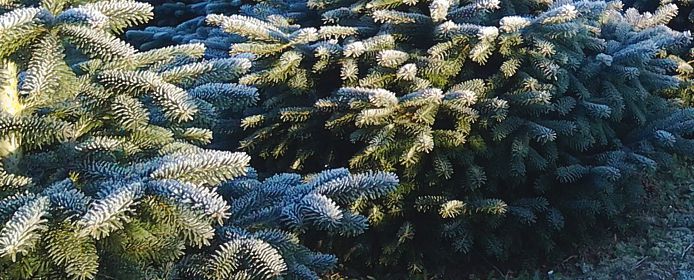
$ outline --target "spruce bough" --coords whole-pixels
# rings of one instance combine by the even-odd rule
[[[306,248],[299,238],[308,230],[349,236],[362,233],[367,227],[366,218],[345,208],[358,199],[376,199],[397,187],[398,179],[392,173],[372,172],[352,174],[345,169],[326,170],[309,177],[282,173],[261,181],[249,165],[250,157],[244,153],[205,149],[215,135],[227,133],[233,116],[257,101],[257,90],[233,82],[251,68],[251,61],[245,58],[204,60],[205,47],[201,44],[188,44],[140,52],[115,36],[126,28],[147,21],[152,15],[151,5],[131,1],[65,2],[43,1],[35,7],[12,2],[0,16],[0,229],[0,274],[9,279],[45,278],[70,279],[158,279],[184,277],[199,279],[251,278],[256,279],[317,279],[336,265],[336,257]]]
[[[638,204],[643,193],[643,180],[671,162],[673,153],[690,156],[692,109],[682,109],[659,94],[680,84],[675,71],[680,63],[668,56],[687,48],[691,40],[688,33],[679,33],[663,25],[675,16],[672,5],[664,5],[652,14],[641,15],[617,2],[591,1],[478,1],[460,3],[452,1],[408,2],[306,1],[306,14],[317,13],[323,22],[318,25],[306,18],[284,17],[283,13],[252,15],[207,15],[207,22],[243,41],[229,45],[229,57],[254,57],[254,66],[238,83],[259,88],[261,106],[247,112],[240,125],[250,134],[240,141],[240,148],[269,161],[261,163],[268,170],[316,170],[324,166],[349,164],[354,169],[381,169],[397,172],[404,181],[398,190],[379,202],[355,204],[354,208],[366,213],[377,226],[355,244],[331,244],[350,258],[355,269],[368,272],[455,275],[466,270],[459,263],[485,263],[478,255],[506,264],[531,263],[595,233],[595,226],[620,225],[621,215]]]

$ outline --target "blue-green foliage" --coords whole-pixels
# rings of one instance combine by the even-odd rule
[[[219,30],[205,24],[204,17],[207,13],[229,13],[238,11],[241,2],[237,1],[207,1],[177,2],[155,1],[150,3],[155,6],[155,18],[152,26],[139,30],[129,30],[126,34],[128,41],[141,50],[147,50],[159,47],[195,42],[200,42],[206,44],[206,57],[227,57],[226,53],[231,43],[238,41],[225,35]]]
[[[306,230],[318,230],[333,234],[351,236],[363,232],[367,227],[365,218],[342,208],[360,197],[359,193],[369,198],[376,198],[394,189],[399,181],[394,175],[383,173],[368,173],[352,175],[344,169],[328,170],[305,179],[296,174],[280,174],[259,182],[253,170],[234,170],[245,174],[220,186],[186,176],[192,172],[202,178],[220,176],[220,170],[228,166],[239,166],[232,162],[241,154],[204,150],[192,146],[183,148],[172,154],[129,166],[97,164],[84,167],[85,173],[94,178],[87,188],[95,199],[89,208],[85,196],[66,180],[46,189],[50,201],[77,215],[76,223],[86,234],[99,238],[120,234],[116,229],[138,226],[151,231],[152,223],[166,232],[165,236],[157,236],[157,232],[151,232],[152,236],[138,240],[144,248],[124,250],[117,258],[144,261],[150,258],[167,262],[175,262],[183,255],[183,260],[158,273],[192,277],[196,279],[228,279],[245,275],[261,279],[273,279],[281,276],[290,279],[320,279],[319,275],[333,268],[337,260],[334,256],[311,251],[302,245],[299,237]],[[126,278],[131,271],[117,272],[116,267],[130,264],[112,263],[99,270]],[[157,243],[169,243],[169,250],[148,251],[156,248]],[[192,253],[184,254],[185,247],[200,248]],[[204,167],[195,164],[199,159],[208,163]],[[58,194],[57,190],[70,194],[70,198]],[[152,221],[143,220],[141,216],[150,217]]]
[[[142,50],[148,50],[153,48],[186,43],[203,43],[207,48],[205,53],[207,58],[220,58],[229,56],[228,52],[231,44],[242,42],[244,38],[225,33],[218,28],[205,23],[206,14],[242,14],[258,18],[265,18],[272,15],[280,15],[284,18],[289,19],[316,20],[317,16],[306,10],[306,3],[301,1],[265,1],[255,4],[242,3],[241,1],[201,1],[197,0],[188,2],[154,1],[149,1],[154,7],[155,18],[153,24],[140,30],[130,30],[126,33],[127,41]]]
[[[124,29],[150,19],[152,7],[142,2],[117,1],[23,3],[19,1],[2,3],[0,26],[0,279],[165,279],[188,276],[192,279],[277,279],[316,279],[335,266],[336,257],[308,249],[299,238],[309,230],[349,236],[366,231],[366,219],[348,208],[354,201],[375,199],[395,189],[398,182],[394,174],[377,172],[352,174],[343,169],[325,171],[305,180],[298,175],[280,174],[261,183],[249,168],[250,157],[244,153],[207,149],[214,136],[229,134],[238,124],[233,121],[245,108],[256,104],[259,97],[257,89],[233,83],[252,67],[249,58],[202,59],[206,48],[201,44],[186,44],[140,52],[117,37]]]
[[[278,174],[262,181],[258,180],[253,169],[247,175],[231,181],[221,186],[219,191],[230,204],[229,217],[224,225],[216,229],[217,238],[214,243],[220,246],[213,250],[188,256],[190,264],[183,272],[191,277],[205,277],[217,279],[226,279],[244,275],[257,276],[261,275],[274,276],[284,275],[290,279],[320,279],[321,273],[333,268],[337,260],[334,256],[309,251],[299,243],[298,236],[307,231],[321,231],[338,236],[352,236],[363,233],[367,228],[367,221],[365,217],[342,208],[349,205],[358,199],[375,199],[395,189],[398,181],[394,174],[380,173],[351,174],[345,169],[335,169],[326,171],[304,178],[296,174]],[[254,260],[245,258],[236,250],[249,250],[246,246],[252,246],[251,251],[257,250],[269,264],[267,268],[256,265],[248,265]],[[244,267],[236,271],[226,271],[231,268]]]
[[[633,8],[641,12],[651,14],[654,19],[665,17],[667,17],[667,25],[676,30],[684,31],[691,30],[690,26],[694,19],[694,3],[690,0],[662,0],[658,1],[638,0],[625,0],[623,1],[625,8]],[[660,7],[661,11],[657,11]],[[666,10],[661,8],[666,7]]]
[[[128,34],[136,42],[159,42],[155,36],[200,42],[215,47],[224,42],[211,57],[244,57],[254,60],[253,68],[238,83],[259,88],[258,107],[245,111],[241,125],[249,134],[239,145],[253,155],[268,160],[256,168],[264,172],[292,169],[318,170],[324,166],[350,165],[353,169],[385,169],[397,172],[404,181],[395,193],[376,203],[357,202],[353,207],[365,213],[378,225],[355,243],[331,243],[348,257],[349,267],[381,275],[402,273],[455,275],[473,268],[460,267],[460,263],[484,264],[481,254],[501,263],[529,263],[620,221],[624,212],[637,205],[643,193],[643,180],[671,162],[672,154],[691,155],[692,114],[659,95],[681,84],[676,74],[682,63],[668,54],[679,54],[691,44],[689,34],[674,31],[664,25],[675,16],[675,6],[665,4],[651,15],[624,9],[620,2],[588,1],[479,0],[475,1],[391,1],[309,0],[290,3],[268,1],[207,15],[207,22],[229,33],[203,26],[201,18],[174,28],[149,28]]]
[[[625,2],[626,7],[630,7],[635,12],[636,10],[653,15],[650,21],[657,20],[665,23],[668,19],[667,25],[676,30],[687,31],[691,32],[694,26],[694,2],[688,0],[674,1],[646,1],[630,0]],[[694,69],[692,65],[692,58],[694,54],[694,49],[690,49],[686,52],[683,52],[680,57],[672,56],[670,57],[678,62],[677,72],[680,74],[679,77],[682,82],[678,88],[668,91],[668,95],[679,99],[684,105],[689,106],[693,105],[694,95],[694,85],[692,85],[692,76],[694,73]],[[676,15],[673,11],[677,11]]]

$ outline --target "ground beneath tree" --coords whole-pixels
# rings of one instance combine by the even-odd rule
[[[694,163],[682,164],[670,171],[660,175],[658,179],[649,184],[648,196],[643,210],[628,217],[633,224],[631,229],[615,235],[601,244],[597,244],[586,248],[552,266],[534,271],[521,273],[520,275],[494,273],[487,279],[501,279],[530,280],[540,279],[559,280],[573,279],[588,280],[694,280],[694,179]]]
[[[553,270],[535,274],[532,278],[538,277],[546,279],[604,279],[685,280],[694,279],[694,179],[694,164],[684,164],[670,172],[662,175],[663,179],[653,182],[649,192],[647,208],[631,217],[640,229],[616,235],[609,241],[602,245],[586,249],[566,259]]]

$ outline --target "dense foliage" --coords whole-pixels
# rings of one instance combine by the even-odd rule
[[[654,1],[633,1],[626,1],[626,4],[634,9],[637,9],[647,14],[652,14],[658,10],[670,10],[674,15],[674,11],[678,11],[677,15],[666,24],[676,30],[687,31],[691,32],[694,28],[694,2],[688,0],[676,1],[672,1],[664,0],[659,3]],[[677,70],[681,82],[678,88],[667,91],[668,95],[678,99],[687,106],[694,104],[694,74],[694,47],[685,53],[680,54],[680,56],[671,56],[670,58],[679,62]]]
[[[688,108],[693,70],[687,54],[691,47],[690,1],[514,0],[366,0],[269,0],[252,2],[215,0],[87,1],[53,0],[23,1],[0,1],[0,201],[0,276],[7,278],[145,279],[317,279],[334,272],[351,277],[450,279],[494,265],[506,268],[533,265],[630,223],[626,215],[640,204],[647,179],[694,150],[694,109]]]
[[[690,0],[662,0],[658,1],[654,0],[653,1],[645,0],[624,0],[625,8],[633,8],[641,12],[658,16],[657,10],[660,8],[660,13],[667,12],[667,13],[676,14],[673,19],[666,23],[667,25],[676,30],[684,31],[691,30],[691,23],[694,19],[694,2]]]
[[[619,223],[623,212],[639,203],[643,178],[665,164],[673,153],[689,153],[689,128],[680,124],[691,122],[691,111],[679,111],[674,104],[660,97],[660,92],[678,87],[682,62],[668,55],[682,53],[690,43],[688,35],[663,27],[678,13],[675,5],[664,5],[648,14],[626,9],[619,2],[587,1],[473,1],[464,2],[434,1],[427,3],[400,1],[267,1],[254,5],[237,3],[220,14],[207,15],[206,22],[228,33],[202,25],[203,13],[218,13],[212,1],[188,5],[210,9],[189,9],[192,19],[175,27],[151,27],[128,34],[133,40],[156,44],[158,36],[180,42],[202,42],[217,49],[209,57],[252,57],[255,65],[238,82],[260,89],[260,107],[246,111],[240,126],[251,133],[240,141],[240,148],[267,160],[257,162],[265,171],[299,170],[314,171],[326,166],[349,164],[353,168],[391,170],[401,175],[405,183],[385,200],[353,206],[379,225],[362,239],[334,246],[356,270],[378,273],[409,270],[412,274],[429,273],[451,274],[460,261],[478,263],[487,258],[511,263],[528,262],[592,233],[595,226]]]
[[[398,178],[388,173],[351,174],[345,169],[329,170],[306,178],[293,174],[280,174],[261,181],[248,166],[250,158],[243,153],[204,149],[197,146],[210,143],[214,132],[222,134],[229,121],[223,117],[257,101],[257,90],[230,82],[250,69],[250,60],[241,58],[201,60],[205,50],[203,44],[191,44],[140,52],[115,36],[129,26],[144,22],[151,17],[152,6],[131,1],[69,2],[44,1],[35,7],[21,3],[6,3],[7,11],[0,16],[0,160],[0,217],[3,225],[0,231],[0,274],[3,279],[49,278],[54,279],[143,279],[189,277],[196,279],[272,279],[280,276],[290,279],[319,279],[318,274],[330,269],[337,263],[334,256],[313,251],[303,246],[298,237],[309,229],[347,236],[362,233],[367,227],[366,218],[343,208],[358,199],[374,199],[394,189]]]

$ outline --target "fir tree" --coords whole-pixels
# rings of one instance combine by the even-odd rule
[[[265,170],[312,170],[349,163],[354,169],[383,169],[397,172],[404,180],[398,191],[375,203],[358,202],[353,206],[379,225],[357,244],[332,244],[350,255],[357,270],[379,273],[408,271],[413,274],[457,274],[462,262],[482,263],[479,254],[506,263],[529,262],[592,233],[595,225],[610,225],[641,199],[642,179],[669,162],[673,153],[689,154],[691,110],[681,111],[657,94],[680,84],[674,73],[679,63],[666,55],[679,52],[690,44],[689,36],[663,26],[675,15],[667,4],[650,15],[627,10],[619,2],[587,1],[423,1],[367,1],[307,1],[305,14],[318,13],[324,23],[315,23],[310,16],[294,18],[260,4],[256,7],[265,12],[207,16],[207,22],[230,34],[229,57],[252,57],[255,66],[238,83],[259,88],[261,106],[247,112],[240,125],[251,134],[241,142],[241,148],[268,161],[262,164]]]
[[[232,115],[255,103],[258,97],[256,90],[233,82],[250,69],[251,63],[247,58],[201,60],[206,48],[201,44],[189,44],[140,52],[116,36],[126,28],[150,19],[152,6],[131,1],[69,2],[42,1],[35,6],[17,2],[7,3],[0,17],[0,216],[0,274],[7,279],[49,278],[54,279],[167,279],[189,275],[197,278],[220,279],[251,277],[255,279],[315,279],[335,265],[335,257],[312,251],[302,245],[298,237],[309,228],[337,235],[357,235],[366,229],[366,218],[347,210],[353,201],[375,199],[395,188],[398,179],[391,173],[364,173],[352,175],[344,169],[326,171],[304,180],[297,174],[280,174],[260,183],[248,165],[250,158],[244,153],[213,150],[199,147],[210,143],[214,134],[226,133]]]

